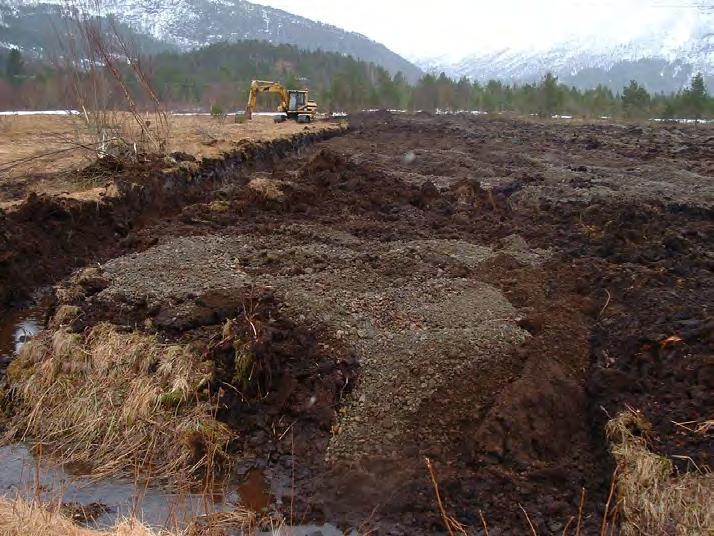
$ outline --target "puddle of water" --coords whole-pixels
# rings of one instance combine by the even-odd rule
[[[97,502],[108,507],[108,511],[100,515],[89,525],[94,528],[105,529],[112,527],[122,518],[133,515],[152,528],[184,528],[194,517],[214,512],[231,510],[234,505],[239,503],[257,512],[269,509],[274,498],[270,484],[260,470],[251,470],[244,481],[233,488],[233,492],[227,491],[208,498],[204,495],[192,494],[177,495],[157,487],[138,488],[134,481],[122,479],[91,479],[81,476],[87,473],[87,468],[76,466],[62,466],[45,461],[39,461],[24,444],[0,446],[0,496],[38,498],[43,501],[56,501],[86,505]],[[41,303],[32,307],[14,311],[0,317],[0,367],[6,366],[28,340],[44,328],[46,306]],[[270,532],[260,532],[257,536],[333,536],[356,535],[356,532],[344,533],[332,524],[285,526]]]
[[[18,311],[14,311],[0,318],[0,357],[4,360],[8,359],[14,356],[28,340],[36,334],[43,328],[44,322],[45,308],[39,306],[28,309]]]
[[[91,525],[100,528],[109,528],[123,517],[134,514],[147,525],[155,528],[172,527],[184,527],[193,517],[212,512],[229,510],[238,500],[237,493],[226,494],[219,500],[196,494],[177,495],[160,488],[136,486],[133,481],[121,479],[91,480],[73,475],[58,465],[38,461],[24,444],[0,447],[0,494],[11,497],[20,496],[29,498],[38,496],[43,501],[59,500],[66,503],[76,502],[81,504],[98,503],[106,505],[110,510],[97,518]]]
[[[218,500],[195,494],[176,495],[157,487],[143,488],[128,480],[117,479],[91,480],[81,475],[87,474],[87,468],[76,466],[62,466],[45,461],[40,463],[26,445],[17,444],[0,447],[0,494],[7,496],[37,497],[42,500],[84,504],[99,503],[107,506],[110,510],[96,518],[92,525],[98,528],[112,527],[120,518],[134,514],[146,524],[155,528],[172,527],[183,527],[195,516],[231,508],[229,504],[238,502],[238,495],[225,496]],[[41,303],[33,307],[13,311],[0,318],[0,366],[5,365],[17,354],[24,344],[44,327],[46,306]]]
[[[246,478],[242,483],[238,485],[237,490],[240,497],[241,504],[254,511],[259,512],[269,507],[272,499],[270,487],[261,470],[254,469],[249,472]]]
[[[134,515],[146,525],[156,529],[184,529],[194,517],[213,512],[230,511],[234,505],[240,503],[257,511],[269,507],[272,499],[268,482],[260,471],[251,471],[244,482],[221,496],[210,498],[196,494],[175,495],[157,487],[138,488],[133,481],[121,479],[90,480],[75,476],[59,465],[38,461],[24,444],[0,447],[0,496],[38,498],[45,502],[56,501],[86,505],[96,503],[107,506],[109,510],[87,525],[93,528],[104,529],[112,528],[121,518]],[[358,535],[354,532],[344,533],[332,524],[285,526],[269,532],[259,532],[258,536],[331,536]]]

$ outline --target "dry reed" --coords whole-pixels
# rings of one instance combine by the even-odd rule
[[[256,513],[239,507],[233,511],[216,513],[198,517],[183,530],[157,530],[147,527],[134,517],[130,517],[119,520],[113,528],[104,530],[94,530],[76,525],[70,518],[63,515],[57,504],[44,504],[19,498],[0,498],[0,536],[222,536],[236,532],[247,536],[255,534],[259,530],[267,530],[271,533],[280,534],[282,525]]]
[[[84,336],[61,329],[51,332],[44,332],[25,345],[7,372],[16,409],[12,433],[17,438],[33,441],[62,462],[88,464],[94,476],[129,474],[139,465],[146,476],[174,482],[190,482],[201,476],[219,474],[228,464],[227,448],[233,436],[227,426],[215,419],[216,399],[208,389],[212,373],[212,363],[204,361],[185,346],[161,344],[155,336],[138,333],[121,333],[108,323],[100,323]]]
[[[617,499],[616,512],[621,520],[621,533],[625,536],[646,534],[650,536],[663,536],[667,535],[688,536],[714,534],[714,474],[707,472],[691,472],[680,475],[675,474],[672,461],[649,450],[647,444],[647,435],[651,427],[641,413],[633,410],[626,410],[607,423],[607,433],[612,454],[617,464],[614,487]]]
[[[36,502],[18,498],[0,498],[0,536],[170,536],[169,533],[161,533],[153,531],[134,519],[121,520],[113,529],[105,531],[97,531],[81,527],[73,523],[71,519],[61,514],[59,509],[50,505],[42,505]]]

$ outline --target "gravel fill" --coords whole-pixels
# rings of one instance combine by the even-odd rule
[[[191,301],[212,290],[241,292],[251,285],[273,287],[281,300],[284,313],[298,322],[320,326],[327,336],[352,349],[361,367],[360,380],[342,408],[328,453],[330,458],[355,459],[365,455],[390,455],[404,435],[414,433],[421,404],[463,370],[476,367],[498,368],[498,359],[527,338],[529,334],[517,326],[518,313],[499,290],[472,277],[467,279],[450,275],[451,267],[477,271],[480,264],[498,254],[506,254],[525,264],[539,263],[549,255],[545,250],[530,250],[522,237],[509,237],[496,249],[460,240],[413,240],[385,242],[367,240],[318,225],[288,225],[268,235],[191,236],[172,239],[142,252],[114,259],[102,267],[110,285],[97,296],[97,300],[146,304],[150,307],[174,305],[177,317]],[[484,386],[484,405],[498,386]]]

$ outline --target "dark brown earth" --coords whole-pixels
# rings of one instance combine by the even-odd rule
[[[679,471],[714,465],[714,437],[688,430],[714,415],[714,178],[714,129],[696,126],[576,124],[462,116],[394,116],[385,112],[353,117],[350,132],[283,157],[258,158],[219,184],[212,182],[188,195],[156,201],[172,208],[126,215],[117,243],[112,234],[121,211],[107,207],[71,250],[34,256],[36,262],[57,276],[93,257],[76,248],[104,252],[104,258],[135,251],[63,283],[55,304],[81,307],[70,328],[80,332],[103,320],[198,346],[217,367],[216,387],[227,385],[220,417],[241,432],[242,443],[234,447],[239,475],[260,469],[271,481],[277,507],[297,520],[325,521],[386,535],[444,533],[423,457],[433,460],[448,510],[475,533],[482,531],[481,511],[492,534],[528,534],[524,509],[540,534],[562,534],[586,490],[582,534],[598,534],[613,470],[603,431],[608,416],[627,406],[641,410],[653,424],[652,448],[674,458]],[[31,199],[24,218],[5,216],[28,237],[68,217],[41,199]],[[249,383],[240,384],[232,350],[238,340],[250,340],[256,366]]]

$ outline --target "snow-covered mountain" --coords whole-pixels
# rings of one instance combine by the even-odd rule
[[[304,49],[338,52],[380,65],[393,73],[400,71],[410,80],[415,81],[422,74],[419,68],[384,46],[358,33],[348,32],[333,26],[317,22],[276,9],[255,4],[242,0],[103,0],[99,2],[81,0],[76,6],[90,6],[101,5],[101,15],[112,15],[136,31],[149,36],[155,40],[186,50],[221,41],[232,41],[248,39],[263,40],[277,44],[292,44]],[[9,42],[2,36],[12,29],[8,21],[20,26],[24,17],[36,19],[44,13],[55,14],[58,4],[67,4],[66,0],[0,0],[0,42]],[[31,28],[23,33],[32,33]]]
[[[690,10],[670,19],[663,18],[656,24],[643,25],[632,32],[613,36],[606,32],[590,35],[577,35],[544,49],[505,49],[471,53],[458,59],[432,58],[416,61],[424,70],[432,72],[443,71],[455,78],[465,76],[474,80],[485,81],[492,79],[521,83],[538,80],[548,71],[557,75],[563,82],[587,89],[603,82],[617,91],[634,78],[653,91],[675,91],[687,85],[694,74],[701,71],[714,87],[714,12],[699,10]]]
[[[61,52],[59,44],[61,40],[66,42],[67,36],[76,31],[76,27],[67,17],[69,12],[66,5],[56,4],[20,5],[11,5],[0,0],[0,53],[5,49],[16,48],[22,51],[29,58],[49,60],[54,60]],[[124,23],[115,20],[113,23],[117,30],[133,44],[137,44],[144,53],[155,53],[167,50],[175,50],[175,46],[155,39],[149,35],[135,31]]]

